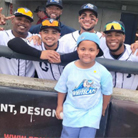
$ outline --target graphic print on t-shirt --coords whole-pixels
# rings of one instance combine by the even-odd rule
[[[79,85],[79,86],[75,88],[72,92],[72,96],[76,96],[89,95],[95,94],[97,90],[97,88],[94,88],[93,84],[94,84],[93,80],[88,80],[84,79]]]

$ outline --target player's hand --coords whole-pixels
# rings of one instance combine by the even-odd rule
[[[103,38],[104,36],[105,38],[105,33],[103,32],[101,32]]]
[[[55,52],[57,51],[49,50],[45,50],[41,52],[40,60],[41,59],[49,60],[53,59],[54,61],[57,60],[58,61],[60,57],[59,53]]]
[[[0,25],[5,25],[6,24],[6,20],[7,20],[11,19],[15,17],[14,15],[6,17],[4,17],[6,16],[1,13],[3,9],[4,8],[0,8]],[[3,27],[0,27],[0,30],[3,30]]]
[[[27,38],[27,39],[29,42],[33,41],[34,45],[41,45],[41,39],[38,35],[34,35],[32,36]]]
[[[138,41],[135,41],[135,43],[131,44],[131,48],[133,55],[137,49],[138,51]],[[137,51],[136,56],[138,56],[138,52]]]
[[[60,117],[60,113],[63,112],[63,106],[57,106],[56,113],[56,118],[59,119],[63,119]]]
[[[58,58],[54,59],[56,58],[51,58],[48,60],[50,64],[51,63],[61,63],[61,61],[60,57]]]

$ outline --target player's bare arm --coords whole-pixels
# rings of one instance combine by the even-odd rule
[[[4,17],[6,16],[2,14],[2,12],[3,8],[1,6],[0,11],[0,25],[5,25],[6,24],[6,20],[7,20],[11,19],[15,17],[14,15],[6,17]],[[2,27],[0,27],[0,30],[4,30],[4,28]]]
[[[33,41],[34,45],[41,45],[42,42],[40,36],[38,35],[32,35],[32,36],[27,38],[27,39],[29,42]]]

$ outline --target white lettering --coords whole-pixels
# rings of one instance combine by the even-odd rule
[[[25,114],[27,112],[27,108],[24,106],[20,106],[20,112],[21,114]]]
[[[33,115],[33,111],[34,107],[28,107],[28,114]]]

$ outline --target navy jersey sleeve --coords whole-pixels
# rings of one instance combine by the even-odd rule
[[[40,58],[41,54],[41,51],[38,50],[28,45],[25,41],[18,37],[17,37],[13,39],[11,39],[8,43],[8,47],[10,48],[14,51],[18,53],[19,53],[31,56],[35,57]]]
[[[66,54],[61,55],[61,62],[71,62],[75,60],[79,59],[77,51],[74,51],[74,52]]]

